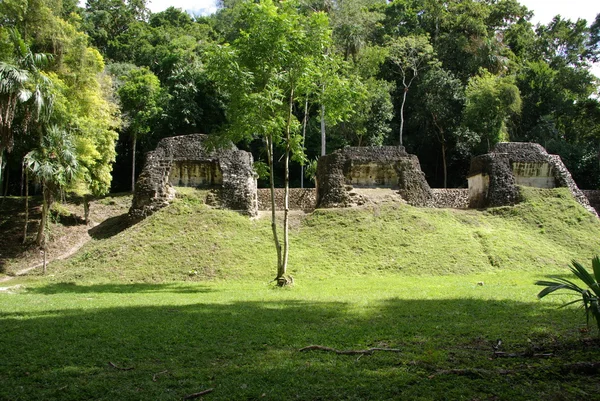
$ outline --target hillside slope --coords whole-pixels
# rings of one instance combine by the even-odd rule
[[[493,208],[486,211],[415,208],[404,204],[392,204],[360,209],[340,209],[318,210],[311,214],[295,216],[291,231],[290,273],[296,278],[326,279],[340,275],[389,274],[416,275],[440,275],[505,270],[550,271],[563,269],[572,259],[587,260],[600,251],[600,222],[573,200],[566,189],[546,190],[523,189],[524,202],[514,207]],[[107,238],[93,240],[67,261],[57,261],[50,266],[51,279],[61,281],[98,281],[149,282],[227,279],[253,279],[268,281],[275,276],[276,258],[268,218],[251,220],[234,212],[212,209],[203,204],[200,191],[186,190],[183,196],[168,207],[136,225]]]

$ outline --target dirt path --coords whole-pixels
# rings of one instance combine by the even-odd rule
[[[58,256],[54,257],[50,254],[47,255],[47,264],[48,264],[56,260],[63,260],[71,256],[75,253],[92,238],[86,233],[76,244],[63,253]],[[0,278],[0,283],[6,282],[11,280],[17,277],[25,275],[31,271],[37,268],[43,267],[43,261],[32,266],[22,269],[18,271],[12,276],[8,276]]]

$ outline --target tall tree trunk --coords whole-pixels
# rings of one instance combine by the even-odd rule
[[[322,156],[326,155],[326,142],[325,121],[325,106],[321,104],[321,156]]]
[[[304,114],[303,123],[303,132],[302,147],[304,148],[306,136],[306,131],[308,115],[308,97],[305,102]],[[304,188],[304,164],[302,164],[301,167],[301,176],[300,178],[301,188]]]
[[[4,185],[3,198],[5,198],[7,196],[9,187],[9,173],[8,164],[5,169],[4,180]]]
[[[135,167],[136,155],[136,144],[137,140],[136,136],[133,136],[132,141],[132,171],[131,188],[131,192],[134,193],[135,189]]]
[[[289,168],[291,133],[291,121],[293,110],[293,103],[294,89],[292,88],[289,101],[288,118],[286,126],[286,144],[284,166],[284,232],[283,255],[283,262],[277,276],[277,282],[279,286],[283,286],[289,284],[288,280],[285,276],[287,269],[289,254]]]
[[[443,164],[444,184],[444,189],[448,188],[447,187],[447,168],[446,153],[446,149],[445,142],[446,141],[442,142],[442,156]]]
[[[432,113],[433,122],[436,128],[438,129],[439,133],[438,139],[441,145],[442,151],[443,170],[444,182],[444,188],[447,188],[447,169],[446,152],[447,150],[445,144],[445,134],[444,130],[438,123],[436,115]]]
[[[28,172],[24,165],[23,164],[23,169],[25,173],[25,220],[24,227],[23,240],[23,244],[25,244],[26,243],[28,227],[29,209],[29,193],[28,176]]]
[[[273,236],[274,241],[277,253],[277,270],[278,274],[276,280],[279,278],[279,271],[281,270],[282,262],[282,252],[281,245],[278,238],[276,220],[275,190],[274,183],[273,153],[273,142],[271,137],[267,137],[267,154],[269,167],[270,179],[271,210],[271,225]]]
[[[4,149],[1,149],[0,152],[0,186],[3,182],[3,171],[4,165],[3,167],[4,160],[3,155],[4,157]]]
[[[404,108],[407,96],[408,88],[406,85],[404,88],[403,100],[402,101],[400,113],[401,120],[399,138],[399,145],[403,147],[403,137],[404,117]]]

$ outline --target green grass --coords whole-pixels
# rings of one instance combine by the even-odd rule
[[[96,239],[67,261],[52,263],[47,277],[22,278],[1,285],[16,286],[0,293],[0,400],[180,400],[186,395],[214,387],[205,400],[560,400],[597,399],[600,388],[596,373],[586,375],[573,369],[575,363],[600,361],[600,346],[595,329],[587,333],[583,311],[574,307],[557,308],[571,298],[556,296],[538,302],[535,281],[550,275],[565,275],[572,257],[586,264],[600,248],[600,224],[561,190],[545,191],[524,190],[525,202],[514,208],[499,208],[486,211],[433,210],[391,205],[361,210],[321,210],[293,222],[290,266],[296,285],[281,290],[273,285],[275,258],[268,220],[250,220],[233,212],[213,210],[202,205],[203,193],[188,190],[176,203],[125,231],[116,219],[96,229]],[[385,347],[401,349],[401,353],[379,353],[361,356],[297,350],[313,343],[343,350]],[[493,347],[501,339],[501,351],[518,354],[511,358],[493,358]],[[545,352],[550,358],[534,357]]]
[[[368,209],[318,210],[296,222],[291,230],[290,272],[298,282],[310,278],[335,278],[339,276],[388,275],[444,275],[507,270],[540,271],[568,266],[572,258],[589,259],[600,250],[600,222],[572,200],[567,190],[530,190],[524,190],[525,202],[515,207],[497,208],[486,211],[415,208],[407,205],[386,205]],[[251,220],[234,212],[210,209],[202,203],[203,195],[189,190],[172,205],[138,224],[109,238],[93,242],[68,261],[52,264],[51,271],[57,281],[85,280],[90,281],[154,282],[247,279],[267,281],[275,276],[276,259],[269,219]]]
[[[30,283],[12,293],[0,293],[2,353],[0,360],[0,399],[121,400],[159,399],[172,400],[209,388],[215,389],[206,400],[289,399],[310,400],[463,399],[560,400],[594,398],[600,389],[595,378],[562,372],[573,362],[599,360],[598,343],[581,343],[582,310],[555,308],[565,300],[559,296],[548,302],[535,301],[537,273],[504,273],[438,277],[351,277],[328,280],[310,279],[283,291],[261,282],[225,281],[206,283],[106,284]],[[401,353],[377,353],[360,357],[320,352],[297,352],[301,348],[313,343],[345,350],[378,347],[400,348]],[[552,359],[526,357],[494,359],[492,347],[500,337],[503,341],[502,351],[553,353]],[[446,374],[450,369],[467,369],[471,375]],[[119,367],[134,369],[126,371],[111,368],[110,362]]]

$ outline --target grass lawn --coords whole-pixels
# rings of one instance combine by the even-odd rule
[[[565,191],[524,191],[526,201],[516,207],[474,211],[420,209],[402,205],[353,210],[322,210],[293,220],[290,268],[296,285],[282,289],[274,287],[275,259],[268,220],[250,220],[233,212],[209,209],[201,203],[202,196],[191,190],[169,207],[127,230],[116,216],[89,231],[92,240],[68,260],[51,263],[48,277],[32,276],[1,283],[0,300],[0,400],[179,400],[190,394],[213,388],[203,400],[599,400],[600,343],[595,326],[586,331],[584,311],[575,307],[557,308],[572,298],[554,295],[538,302],[535,281],[551,275],[567,276],[570,259],[575,258],[586,265],[600,247],[600,223],[573,201]],[[344,355],[318,350],[299,352],[311,344],[343,350],[362,350],[374,347],[397,349],[401,352],[376,352],[370,355]],[[493,354],[500,339],[503,356]],[[7,271],[18,261],[7,258]]]
[[[71,400],[94,399],[113,400],[180,399],[189,394],[214,387],[204,400],[335,400],[438,399],[561,400],[598,399],[600,383],[597,372],[588,377],[574,370],[575,363],[600,361],[600,348],[595,333],[580,333],[584,321],[583,312],[576,308],[556,308],[567,299],[561,296],[538,302],[533,281],[541,277],[536,273],[505,273],[435,277],[387,276],[308,281],[286,289],[277,289],[268,283],[235,281],[199,283],[130,284],[69,284],[26,282],[9,292],[0,293],[0,336],[1,340],[0,377],[0,400]],[[381,347],[398,348],[402,352],[358,356],[319,351],[299,352],[299,348],[317,344],[342,350]],[[502,339],[501,351],[523,355],[510,358],[493,358],[495,340]],[[553,354],[545,359],[533,354]]]

